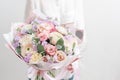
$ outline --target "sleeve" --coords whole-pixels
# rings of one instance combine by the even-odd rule
[[[74,22],[75,14],[75,9],[73,8],[75,8],[74,4],[75,6],[74,1],[75,0],[61,0],[61,5],[62,3],[61,8],[61,24],[65,24]]]
[[[76,28],[80,30],[84,30],[85,27],[84,16],[83,4],[83,0],[75,0],[75,20]]]

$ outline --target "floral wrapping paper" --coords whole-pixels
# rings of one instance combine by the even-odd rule
[[[7,46],[23,61],[29,66],[28,73],[28,80],[79,80],[79,69],[78,65],[80,57],[80,51],[79,47],[80,43],[79,42],[80,40],[71,32],[67,29],[59,25],[58,25],[56,21],[52,21],[46,18],[47,19],[42,19],[39,17],[35,15],[33,17],[33,14],[31,18],[31,15],[27,21],[28,22],[22,23],[16,23],[12,25],[11,32],[7,34],[4,34],[4,38],[5,38],[7,42]]]

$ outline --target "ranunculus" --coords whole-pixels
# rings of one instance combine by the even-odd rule
[[[47,54],[51,56],[55,55],[56,51],[57,51],[56,47],[50,44],[48,44],[45,46],[45,50]]]
[[[50,33],[49,39],[50,37],[50,42],[55,45],[60,38],[64,38],[63,35],[57,32],[54,32]]]
[[[32,64],[38,64],[42,58],[42,55],[36,52],[34,52],[31,57],[29,63]]]
[[[43,33],[38,34],[38,36],[40,39],[40,41],[44,41],[48,39],[49,35],[50,34],[46,31],[41,32]]]
[[[58,26],[60,27],[56,27],[57,31],[62,34],[65,35],[69,34],[68,33],[67,31],[64,27]]]
[[[54,56],[54,60],[57,62],[59,62],[65,60],[66,56],[66,54],[62,51],[60,50],[59,52],[58,50]]]

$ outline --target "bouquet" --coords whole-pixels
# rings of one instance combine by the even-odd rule
[[[33,19],[26,23],[17,23],[13,24],[12,29],[11,27],[11,32],[7,34],[4,34],[5,39],[7,40],[8,44],[7,44],[12,51],[23,61],[30,67],[28,70],[28,79],[31,80],[80,80],[76,77],[79,77],[78,71],[78,64],[77,67],[74,63],[79,59],[79,45],[77,37],[70,32],[65,28],[59,25],[54,21],[48,20],[50,19],[42,20],[37,17]]]

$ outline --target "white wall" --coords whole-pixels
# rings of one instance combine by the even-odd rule
[[[119,9],[120,5],[120,1],[118,0],[84,0],[84,7],[85,15],[86,29],[88,42],[87,47],[84,53],[83,54],[83,59],[80,61],[82,62],[81,67],[81,77],[80,75],[81,80],[120,80],[120,35],[120,11]],[[20,61],[13,53],[4,46],[5,41],[3,39],[1,35],[3,33],[9,32],[11,22],[14,22],[23,21],[24,16],[24,12],[26,3],[26,0],[0,0],[0,38],[1,36],[0,41],[1,42],[0,47],[1,52],[0,55],[0,80],[25,80],[26,78],[26,71],[27,67],[24,62]]]

